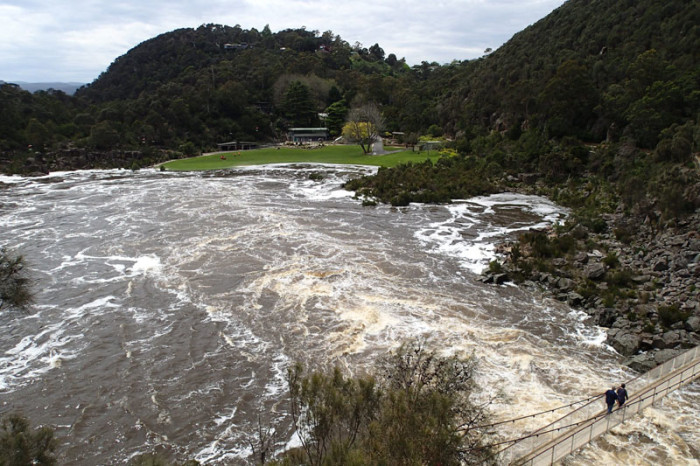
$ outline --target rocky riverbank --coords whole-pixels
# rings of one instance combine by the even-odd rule
[[[41,175],[56,171],[64,171],[90,169],[110,169],[117,168],[136,169],[154,165],[177,157],[180,155],[171,151],[149,149],[148,151],[121,150],[102,151],[79,148],[69,148],[45,153],[38,152],[18,155],[14,154],[0,154],[0,173],[10,174]]]
[[[700,212],[661,229],[653,218],[633,218],[619,213],[603,216],[607,227],[603,233],[596,233],[579,224],[545,231],[532,231],[522,237],[520,242],[505,244],[500,249],[503,262],[492,264],[482,281],[494,283],[515,280],[523,286],[541,288],[557,299],[584,310],[591,318],[591,324],[607,327],[607,343],[629,359],[625,363],[636,370],[643,372],[700,343]]]

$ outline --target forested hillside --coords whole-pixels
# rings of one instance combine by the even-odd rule
[[[74,99],[56,90],[31,95],[12,85],[2,85],[0,101],[4,107],[0,148],[4,153],[22,154],[29,144],[37,151],[71,145],[101,150],[137,150],[170,149],[188,154],[214,148],[216,143],[231,140],[268,141],[282,139],[288,126],[320,126],[318,114],[326,112],[332,135],[339,135],[349,106],[373,101],[381,106],[387,121],[387,129],[417,132],[433,123],[437,117],[425,84],[437,64],[425,64],[411,68],[393,54],[388,54],[377,44],[367,48],[358,43],[351,45],[330,31],[322,33],[300,29],[271,32],[267,27],[261,31],[209,24],[195,29],[176,30],[143,42],[118,59],[94,82],[78,90]]]
[[[446,93],[442,115],[445,128],[451,132],[468,131],[474,127],[517,131],[533,127],[545,129],[548,137],[576,136],[585,140],[599,142],[609,136],[616,139],[625,134],[634,138],[641,147],[652,148],[658,143],[659,133],[673,124],[697,117],[700,82],[698,59],[700,40],[700,8],[697,3],[680,0],[663,1],[607,0],[590,1],[570,0],[545,18],[521,32],[487,58],[461,70],[455,77],[455,86]]]
[[[580,143],[625,143],[625,147],[655,152],[657,161],[690,162],[697,146],[700,70],[697,63],[700,40],[700,9],[696,3],[680,0],[598,1],[570,0],[546,17],[516,35],[498,50],[479,59],[442,65],[426,62],[411,67],[376,44],[367,48],[358,43],[352,45],[333,33],[293,29],[276,32],[211,24],[168,32],[140,44],[118,59],[94,82],[80,89],[73,98],[55,90],[30,94],[8,83],[0,86],[0,149],[4,170],[23,171],[30,154],[70,147],[100,150],[170,151],[173,157],[216,148],[216,143],[232,140],[271,141],[282,139],[288,127],[320,125],[319,113],[329,114],[324,123],[338,136],[350,107],[371,101],[381,109],[387,131],[447,137],[460,155],[480,154],[490,173],[542,172],[553,177],[564,177],[584,169],[607,173],[621,168],[606,157],[597,157],[595,167]],[[411,201],[410,193],[402,196],[403,202]]]
[[[629,211],[655,212],[667,219],[693,212],[700,204],[700,193],[696,184],[695,156],[700,148],[700,67],[697,60],[700,41],[700,7],[692,2],[651,0],[622,2],[611,0],[587,1],[570,0],[545,18],[521,32],[494,53],[474,61],[446,66],[431,73],[425,88],[433,91],[437,127],[454,138],[454,147],[468,159],[460,163],[450,162],[434,168],[428,164],[419,175],[416,167],[388,171],[366,181],[364,193],[397,204],[429,200],[443,202],[473,194],[474,186],[525,173],[539,174],[551,187],[565,180],[599,178],[604,182],[597,189],[605,192],[607,205],[623,203]],[[574,207],[583,202],[577,195],[561,194],[557,200]],[[455,185],[449,181],[460,178],[477,179],[481,182]],[[440,191],[426,190],[425,186],[440,186]],[[359,190],[364,183],[358,181],[351,186]],[[459,174],[467,169],[472,175]]]

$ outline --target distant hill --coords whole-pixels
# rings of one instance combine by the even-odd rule
[[[77,89],[86,84],[85,83],[73,82],[29,82],[17,81],[13,83],[16,84],[22,89],[33,93],[40,90],[47,90],[52,89],[61,91],[69,95],[73,95]],[[0,81],[0,83],[4,83],[4,81]]]
[[[232,140],[267,140],[283,138],[287,128],[295,126],[307,127],[321,125],[319,114],[328,114],[330,135],[339,135],[348,107],[355,102],[371,101],[381,105],[387,116],[387,130],[407,129],[414,132],[428,126],[433,115],[419,104],[412,106],[411,100],[422,101],[415,71],[391,53],[387,55],[377,43],[367,48],[357,44],[353,46],[329,30],[321,34],[302,28],[271,32],[267,26],[262,31],[207,23],[195,29],[177,29],[143,42],[116,59],[94,82],[78,90],[76,97],[95,106],[104,106],[100,118],[106,130],[119,132],[121,141],[137,145],[145,141],[156,145],[176,148],[188,142],[199,148],[212,148],[215,143]]]
[[[472,151],[474,140],[494,130],[515,141],[528,130],[545,140],[571,137],[588,142],[619,141],[623,136],[632,138],[639,147],[653,150],[665,130],[697,118],[700,96],[700,69],[698,62],[700,35],[700,9],[695,2],[680,0],[569,0],[549,15],[519,33],[501,47],[484,58],[442,65],[425,62],[412,67],[377,45],[351,44],[329,31],[321,33],[300,28],[276,32],[213,24],[173,30],[143,42],[119,57],[93,82],[76,90],[74,100],[50,93],[37,95],[33,101],[8,85],[1,89],[0,146],[4,150],[72,141],[98,148],[154,148],[190,152],[216,148],[216,143],[233,140],[261,141],[282,139],[288,127],[327,124],[333,136],[339,133],[349,106],[373,101],[383,113],[386,132],[401,132],[415,140],[420,135],[452,138],[460,152]]]

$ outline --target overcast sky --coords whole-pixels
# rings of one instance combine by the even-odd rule
[[[562,4],[565,0],[358,0],[338,2],[331,0],[194,0],[190,1],[168,0],[0,0],[0,80],[35,82],[91,82],[118,57],[145,40],[175,29],[210,23],[262,30],[266,23],[274,31],[305,26],[307,30],[332,31],[351,44],[360,41],[366,48],[378,42],[387,54],[392,53],[405,58],[410,65],[423,61],[443,63],[479,57],[488,48],[496,49],[516,33],[540,19]]]

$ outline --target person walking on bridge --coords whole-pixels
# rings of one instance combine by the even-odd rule
[[[613,387],[609,390],[605,392],[606,401],[607,407],[607,413],[609,414],[611,413],[616,401],[618,401],[618,396],[616,392],[616,386],[611,386]]]
[[[618,398],[618,402],[619,408],[621,408],[629,397],[625,387],[625,383],[621,384],[620,388],[618,388],[616,393]]]

